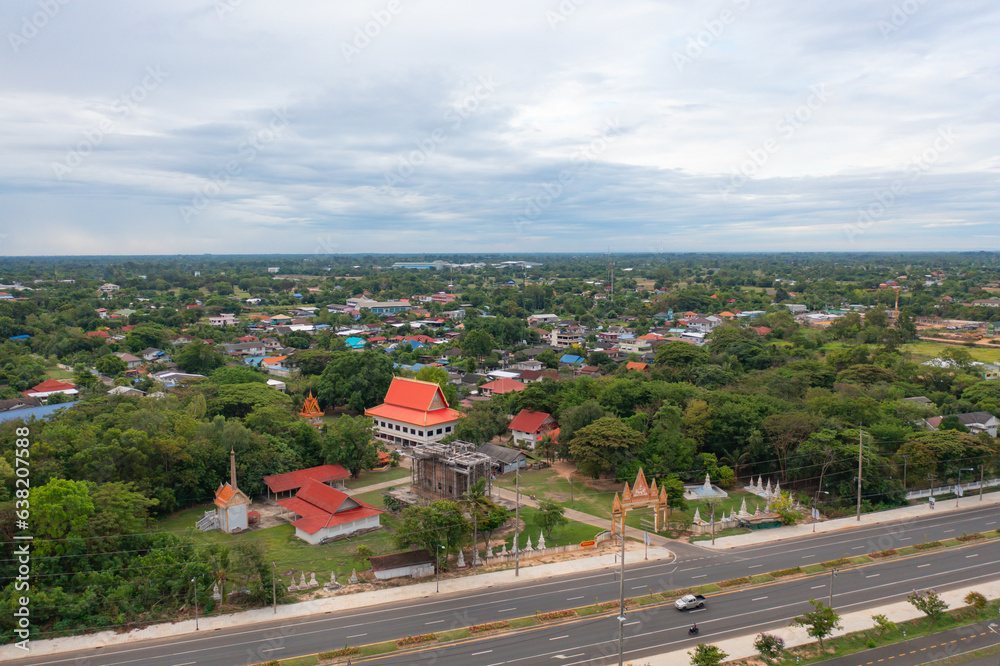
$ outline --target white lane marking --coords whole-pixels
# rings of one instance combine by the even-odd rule
[[[977,553],[975,554],[971,554],[966,556],[966,559],[976,557],[978,557],[979,554]]]
[[[578,596],[576,597],[568,598],[567,601],[572,601],[582,599],[585,597],[583,596]]]
[[[577,657],[584,656],[585,653],[578,653],[576,654],[565,655],[563,654],[555,655],[551,658],[562,660],[569,659]]]
[[[767,596],[762,596],[764,597],[752,598],[751,601],[755,601],[764,600],[768,598]]]
[[[856,550],[858,549],[862,549],[866,547],[863,545],[861,546],[853,547],[852,549]]]
[[[479,652],[473,653],[469,656],[476,656],[484,654],[490,653],[493,651],[491,650],[487,650]]]
[[[646,589],[649,587],[646,585],[641,585],[637,586],[630,588],[634,590],[637,589]]]
[[[761,567],[764,565],[762,564],[758,564],[756,565],[752,565],[747,568],[756,568]]]
[[[276,647],[272,648],[261,649],[261,652],[270,652],[279,650],[284,649],[284,645],[280,647]]]
[[[564,635],[562,636],[554,637],[547,639],[550,641],[558,640],[570,637],[568,635]]]
[[[692,579],[705,578],[707,577],[707,574],[702,574],[704,575],[694,576],[693,575]]]
[[[913,537],[899,537],[899,541],[909,540]]]
[[[679,572],[684,572],[698,569],[698,567],[690,567],[692,568],[688,568],[679,570]]]
[[[987,522],[986,525],[992,525],[997,524],[997,521],[990,521],[992,522]]]
[[[633,625],[640,624],[640,621],[636,621],[634,622],[626,623],[622,626],[629,626]]]
[[[876,574],[867,575],[864,577],[869,578],[877,577],[881,574],[876,573]]]
[[[819,585],[811,587],[810,589],[818,589],[827,587],[826,583],[822,585]]]
[[[802,558],[803,559],[814,557],[815,557],[815,554],[809,554],[807,555],[803,555]]]
[[[943,533],[950,533],[956,531],[953,529],[949,529],[951,530],[944,530]]]
[[[197,663],[195,662],[185,662],[185,663],[173,665],[176,666],[191,666]]]
[[[345,637],[349,639],[352,638],[363,637],[368,635],[367,633],[363,633],[361,634],[352,635]]]
[[[918,565],[917,568],[922,568],[931,566],[931,564],[930,563],[926,564]]]
[[[516,610],[516,608],[510,608],[506,609],[499,610],[496,612],[501,613],[508,612]]]
[[[440,620],[438,620],[427,622],[425,622],[425,625],[429,625],[433,624],[442,623],[446,621],[443,619]]]

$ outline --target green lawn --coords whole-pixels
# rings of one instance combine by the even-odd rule
[[[953,345],[928,341],[920,341],[904,345],[903,349],[910,352],[913,356],[914,361],[923,361],[939,357],[947,350],[959,348],[968,350],[974,360],[987,363],[995,363],[1000,362],[1000,344],[996,348],[976,347],[964,346],[960,344]]]
[[[568,521],[567,523],[553,529],[551,536],[546,538],[546,546],[551,547],[578,544],[583,541],[591,540],[602,530],[597,527],[574,521]],[[536,517],[538,510],[531,507],[522,506],[520,512],[521,519],[525,524],[525,532],[521,533],[519,540],[523,548],[525,544],[525,534],[531,538],[532,546],[536,547],[541,529],[536,522]],[[504,539],[509,551],[513,548],[513,532]],[[495,548],[495,553],[501,541],[490,541]]]
[[[344,583],[354,568],[362,568],[361,564],[353,559],[358,545],[366,544],[377,554],[387,554],[396,550],[391,543],[391,532],[386,529],[330,544],[315,546],[305,543],[294,536],[295,528],[289,523],[240,535],[226,535],[219,531],[199,532],[192,527],[211,505],[203,505],[196,508],[179,512],[158,521],[156,527],[158,531],[188,532],[197,545],[221,544],[233,546],[243,539],[254,539],[263,543],[268,553],[267,557],[275,561],[283,580],[287,583],[289,572],[295,571],[297,577],[302,571],[317,573],[317,581],[328,582],[331,571],[336,573],[338,581]],[[382,514],[383,526],[391,526],[393,522],[391,514]],[[371,504],[381,509],[381,499],[377,496]]]
[[[391,468],[383,471],[371,470],[362,471],[359,479],[347,479],[344,484],[347,489],[354,489],[398,479],[408,479],[410,476],[410,468],[401,467]]]
[[[527,495],[534,493],[537,499],[549,499],[569,508],[571,504],[570,482],[550,469],[544,470],[530,470],[520,475],[520,485],[522,494]],[[604,491],[594,488],[579,480],[574,480],[572,492],[572,508],[591,515],[608,519],[610,528],[611,513],[614,491]],[[728,497],[717,507],[716,519],[720,519],[723,513],[729,514],[733,509],[739,511],[742,501],[746,497],[748,511],[752,513],[758,504],[763,508],[764,501],[752,494],[731,490]],[[652,509],[637,509],[627,513],[626,524],[637,529],[652,530],[653,514]],[[692,519],[696,509],[700,509],[701,517],[708,521],[711,511],[701,502],[688,502],[687,508],[682,511],[673,511],[668,520]],[[495,482],[503,488],[512,490],[514,486],[514,479],[512,475],[506,475]]]

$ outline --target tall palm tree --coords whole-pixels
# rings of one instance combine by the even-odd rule
[[[486,492],[486,480],[481,478],[471,485],[467,491],[463,495],[463,502],[470,512],[473,518],[474,528],[473,545],[474,555],[472,559],[474,563],[476,561],[475,552],[477,548],[478,534],[478,521],[480,516],[484,515],[492,508],[493,504],[492,500]]]
[[[746,448],[735,447],[732,451],[724,452],[723,456],[720,458],[720,462],[732,468],[734,472],[734,476],[738,479],[742,468],[749,462],[750,454]]]
[[[226,584],[229,579],[231,571],[230,552],[228,547],[218,545],[214,545],[209,552],[211,573],[214,581],[219,583],[222,600],[222,606],[227,602]]]

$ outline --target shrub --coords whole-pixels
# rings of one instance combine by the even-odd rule
[[[847,565],[851,563],[849,559],[845,558],[841,558],[829,561],[821,563],[821,566],[828,568],[842,567]]]
[[[563,610],[557,611],[539,614],[536,616],[539,621],[548,621],[570,617],[574,617],[577,613],[573,610]],[[616,609],[619,605],[619,602],[611,602]],[[603,608],[608,604],[602,604],[601,607]]]
[[[797,574],[801,572],[801,567],[797,566],[794,567],[773,572],[770,573],[774,578]]]
[[[469,628],[469,633],[480,633],[509,627],[510,623],[508,620],[502,620],[494,622],[475,625],[471,625]]]
[[[978,592],[972,591],[967,594],[964,599],[965,603],[977,612],[983,612],[987,607],[988,601],[984,595]]]
[[[978,533],[974,533],[970,534],[962,532],[964,533],[956,539],[960,541],[966,542],[967,541],[971,541],[984,538],[982,534]]]
[[[747,576],[746,577],[742,577],[728,580],[717,583],[719,587],[725,588],[737,586],[750,583],[751,581],[751,577]]]
[[[397,647],[402,647],[432,641],[438,639],[435,633],[426,634],[415,636],[409,636],[397,640],[396,643]]]
[[[892,631],[897,628],[895,623],[889,620],[887,616],[883,614],[877,614],[873,616],[875,628],[878,632],[878,637],[880,640],[886,632]]]
[[[913,545],[915,549],[922,550],[929,549],[939,547],[943,544],[939,541],[931,541]]]
[[[894,549],[888,549],[875,553],[871,553],[870,557],[878,559],[891,557],[896,555],[897,551]]]
[[[764,633],[758,635],[753,644],[755,650],[757,650],[763,660],[768,663],[780,656],[785,647],[785,642],[781,637]]]

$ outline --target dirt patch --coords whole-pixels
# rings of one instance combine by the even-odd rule
[[[274,527],[288,522],[284,516],[294,519],[294,516],[282,507],[268,501],[256,501],[251,506],[251,510],[258,512],[261,517],[258,523],[250,527],[249,531],[254,531]]]

